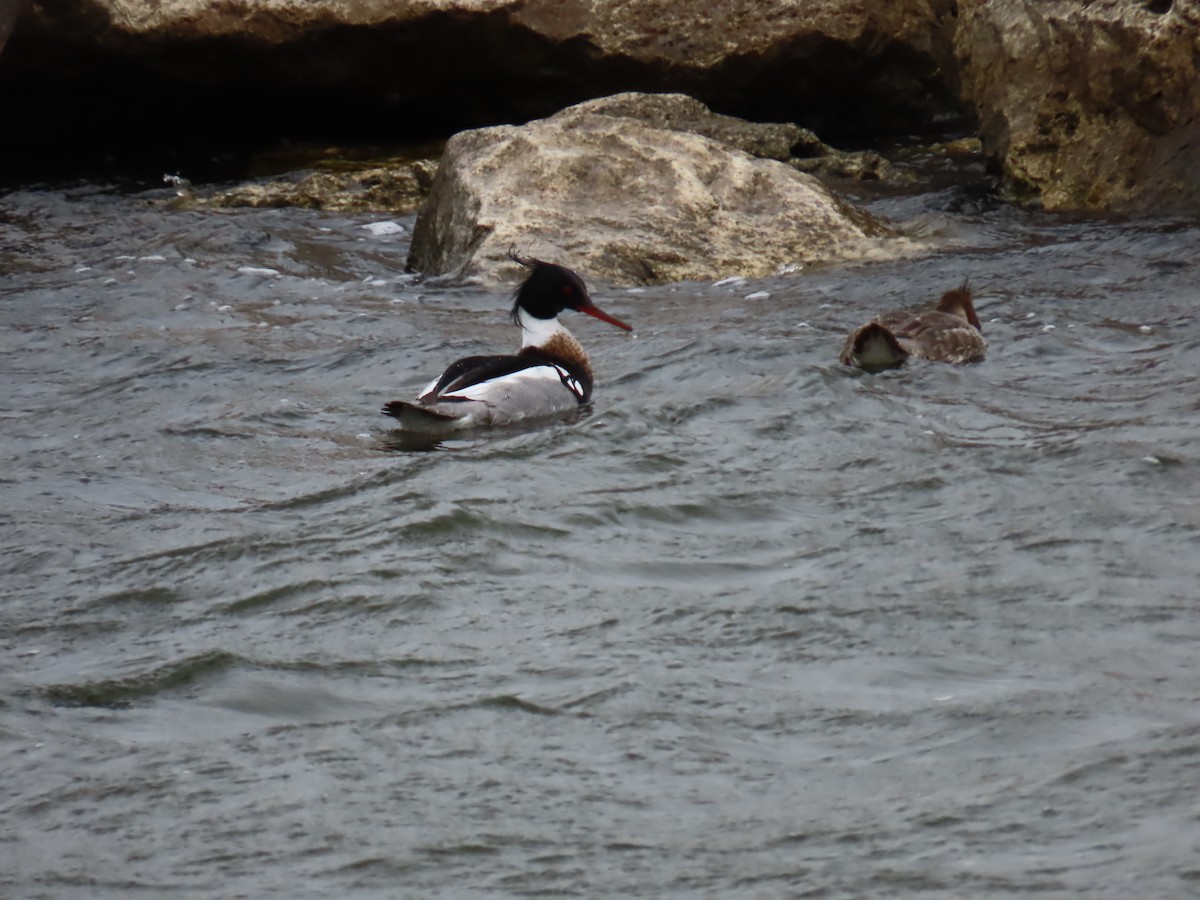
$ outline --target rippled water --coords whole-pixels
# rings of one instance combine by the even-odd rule
[[[416,282],[403,272],[407,235],[375,235],[360,218],[291,210],[171,212],[160,197],[80,187],[0,196],[3,493],[0,628],[0,893],[14,897],[447,897],[452,896],[863,897],[1190,896],[1200,883],[1199,779],[1200,293],[1197,223],[1072,221],[973,206],[953,192],[876,202],[941,248],[911,261],[821,269],[786,278],[592,292],[601,305],[638,328],[633,338],[580,316],[569,323],[590,349],[598,377],[594,408],[573,420],[450,443],[435,452],[388,452],[379,403],[412,394],[453,357],[515,345],[504,291]],[[991,348],[984,364],[962,368],[926,364],[868,377],[836,364],[843,333],[880,309],[929,299],[970,276]]]

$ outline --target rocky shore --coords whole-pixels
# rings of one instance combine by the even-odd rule
[[[414,239],[413,264],[422,271],[493,275],[510,244],[567,258],[608,278],[629,283],[747,273],[902,249],[886,229],[809,174],[887,180],[896,174],[875,150],[898,137],[919,141],[948,133],[977,135],[1001,198],[1054,211],[1127,214],[1189,213],[1200,208],[1200,4],[1193,0],[849,0],[731,0],[725,3],[585,0],[44,0],[5,2],[0,24],[18,20],[0,59],[0,88],[8,103],[5,180],[177,171],[195,180],[245,174],[253,154],[282,146],[402,145],[450,140],[435,176],[433,160],[404,160],[290,174],[271,188],[253,184],[203,202],[400,209],[425,202]]]

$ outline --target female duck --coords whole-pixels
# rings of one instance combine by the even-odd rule
[[[910,357],[953,363],[976,362],[984,357],[986,342],[981,333],[980,322],[974,308],[970,284],[964,281],[961,287],[945,292],[932,310],[916,311],[896,311],[882,314],[855,330],[848,338],[840,354],[840,362],[869,370],[876,370],[900,366]]]

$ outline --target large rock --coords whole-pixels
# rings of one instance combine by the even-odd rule
[[[781,122],[761,123],[715,113],[700,101],[686,95],[627,92],[598,99],[579,106],[579,111],[635,119],[653,127],[699,134],[729,145],[753,156],[786,162],[798,169],[815,174],[867,180],[903,180],[879,154],[872,151],[842,151],[825,144],[814,132],[793,123]]]
[[[953,13],[955,0],[720,0],[358,0],[41,0],[26,27],[27,37],[58,48],[58,56],[80,49],[110,51],[183,83],[233,83],[243,90],[263,87],[256,79],[303,85],[351,84],[374,97],[391,95],[420,100],[431,92],[467,104],[474,95],[505,104],[504,115],[522,106],[543,113],[571,102],[624,89],[681,90],[733,107],[795,111],[797,102],[822,108],[832,116],[867,103],[887,118],[944,112],[954,102],[943,72],[953,66],[953,47],[942,21]],[[518,83],[536,88],[521,96],[511,90]]]
[[[28,4],[30,0],[0,0],[0,52],[2,52],[5,44],[19,16]]]
[[[505,270],[509,249],[563,263],[618,285],[772,274],[785,267],[883,254],[882,244],[899,247],[900,239],[884,240],[887,230],[861,211],[837,199],[814,178],[775,160],[758,158],[697,131],[725,132],[738,142],[758,144],[779,136],[769,125],[757,140],[750,126],[737,127],[687,97],[627,95],[583,104],[520,127],[502,126],[462,132],[450,140],[414,230],[410,266],[424,273],[498,278]]]
[[[1200,9],[1193,0],[464,0],[39,0],[22,16],[0,59],[0,88],[9,140],[1,179],[30,178],[45,168],[81,175],[105,169],[175,171],[201,182],[243,171],[245,151],[288,141],[406,143],[476,126],[544,117],[570,104],[623,91],[685,92],[726,113],[756,119],[799,122],[833,143],[856,142],[937,126],[968,107],[976,110],[986,151],[1004,173],[1010,196],[1056,209],[1162,211],[1195,209],[1199,190],[1195,173],[1200,124]],[[842,173],[888,177],[875,159],[846,159]],[[0,35],[22,2],[0,0]],[[807,164],[828,171],[830,156]]]
[[[1185,0],[982,0],[960,0],[957,42],[964,98],[977,108],[984,150],[1002,167],[1010,195],[1058,211],[1170,212],[1200,210],[1200,5]]]
[[[260,178],[216,189],[201,187],[195,192],[185,183],[171,204],[177,207],[295,207],[353,212],[376,211],[400,214],[415,213],[427,200],[439,159],[407,156],[358,161],[332,153],[312,159],[293,158],[291,167],[284,160],[264,158],[259,167],[288,170],[282,175]],[[893,167],[875,151],[840,151],[821,142],[813,132],[791,123],[756,123],[714,113],[698,101],[683,95],[626,93],[589,102],[585,108],[593,114],[635,119],[653,127],[705,135],[755,156],[787,162],[796,169],[825,177],[911,183],[912,177],[904,170]]]
[[[39,0],[14,33],[0,70],[0,92],[7,110],[31,117],[23,131],[43,145],[62,142],[64,154],[77,159],[82,151],[162,157],[164,144],[178,167],[236,149],[239,141],[299,138],[350,140],[356,133],[375,140],[438,137],[464,128],[544,117],[575,102],[628,90],[685,92],[729,113],[760,119],[801,121],[831,140],[916,127],[956,111],[953,44],[943,22],[952,19],[954,0],[620,0]]]

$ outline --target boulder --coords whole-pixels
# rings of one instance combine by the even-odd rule
[[[102,0],[40,0],[18,26],[0,68],[0,94],[13,104],[7,110],[25,117],[29,159],[40,159],[49,150],[76,162],[89,147],[101,158],[170,159],[159,166],[196,174],[201,163],[280,140],[403,142],[441,137],[464,128],[541,118],[582,100],[629,90],[690,93],[719,109],[751,118],[803,122],[836,142],[925,126],[960,109],[952,86],[953,46],[944,22],[953,20],[954,0],[671,0]]]
[[[166,177],[182,187],[171,205],[180,208],[294,207],[352,212],[378,211],[404,215],[416,212],[428,196],[439,161],[424,154],[358,160],[336,153],[348,149],[333,147],[317,153],[294,147],[285,158],[269,156],[256,160],[255,168],[285,170],[285,174],[258,178],[218,188],[200,187],[194,190],[186,178]],[[652,95],[627,93],[587,103],[586,109],[599,115],[637,119],[649,125],[708,136],[753,155],[783,161],[799,170],[827,177],[910,183],[911,177],[871,151],[841,151],[824,144],[811,131],[789,123],[756,123],[714,113],[700,102],[682,95]],[[426,146],[415,149],[427,154],[435,148]]]
[[[15,24],[17,19],[28,5],[29,0],[0,0],[0,52],[2,52],[6,42]]]
[[[1002,171],[1009,196],[1056,211],[1165,212],[1200,210],[1200,5],[1178,0],[960,0],[956,44],[964,99],[976,108],[984,150]]]
[[[965,110],[975,110],[985,151],[1002,174],[1008,196],[1056,210],[1163,212],[1194,210],[1200,197],[1196,160],[1200,137],[1200,9],[1194,0],[860,0],[551,0],[38,0],[0,0],[0,36],[26,5],[0,59],[0,88],[10,140],[2,179],[54,173],[178,172],[201,182],[244,172],[248,153],[282,143],[371,142],[396,147],[474,127],[546,117],[572,103],[629,90],[688,93],[713,108],[742,117],[800,123],[832,142],[866,146],[889,135],[934,130]],[[877,154],[840,155],[817,149],[793,126],[783,126],[747,152],[783,160],[779,147],[791,142],[789,164],[825,174],[890,180],[895,174]],[[728,142],[728,133],[696,132]]]
[[[354,212],[377,211],[403,215],[416,212],[428,196],[438,164],[437,158],[404,156],[359,161],[327,154],[307,157],[295,150],[283,160],[265,156],[257,164],[258,168],[288,169],[288,162],[303,167],[272,177],[263,177],[215,189],[202,186],[195,190],[187,180],[170,175],[166,178],[182,187],[172,205],[179,208],[293,207]],[[683,95],[654,95],[627,93],[593,101],[579,107],[599,115],[636,119],[650,126],[705,135],[755,156],[783,161],[800,170],[830,178],[912,183],[914,177],[870,151],[841,151],[824,144],[809,130],[789,123],[755,123],[715,113],[698,101]]]
[[[465,131],[450,139],[414,231],[409,265],[422,273],[494,279],[508,275],[510,249],[565,264],[611,283],[623,285],[718,278],[730,275],[761,276],[819,262],[859,258],[898,251],[904,243],[866,213],[838,199],[814,178],[776,160],[759,158],[701,132],[728,131],[736,143],[768,141],[773,125],[756,139],[752,130],[712,116],[690,97],[623,96],[578,105],[520,127],[502,126]]]
[[[793,123],[781,122],[759,123],[714,112],[700,101],[686,95],[627,92],[598,99],[578,106],[579,111],[635,119],[653,127],[703,135],[757,157],[785,162],[801,171],[833,177],[867,180],[907,180],[903,174],[895,172],[887,161],[874,151],[842,151],[827,145],[812,131]]]

